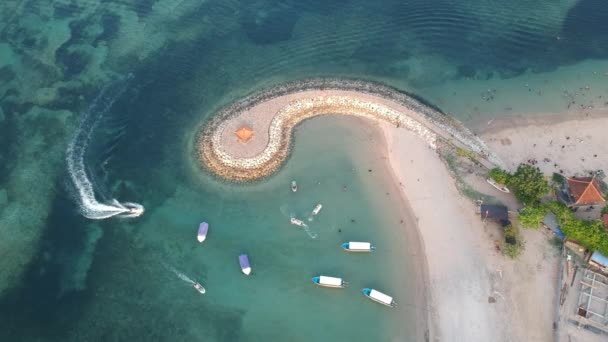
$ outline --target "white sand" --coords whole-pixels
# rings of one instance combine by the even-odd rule
[[[493,121],[480,136],[492,150],[513,170],[521,163],[534,159],[538,162],[537,166],[547,175],[562,171],[565,176],[580,175],[586,175],[591,171],[602,169],[606,170],[608,166],[608,110],[603,110],[603,113],[596,113],[595,117],[587,118],[579,116],[573,117],[540,117],[536,119],[529,119],[515,118]]]
[[[557,272],[557,260],[551,256],[550,247],[540,232],[525,232],[529,247],[520,259],[513,261],[495,251],[493,241],[500,238],[498,228],[490,224],[484,225],[475,211],[475,205],[460,195],[449,172],[437,155],[412,133],[386,125],[382,125],[388,144],[389,158],[398,184],[402,184],[401,193],[415,213],[427,260],[430,285],[430,300],[431,340],[460,341],[549,341],[552,337],[552,332],[555,286],[554,276]],[[496,303],[488,303],[489,296],[496,298]]]

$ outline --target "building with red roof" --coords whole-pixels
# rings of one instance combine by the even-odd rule
[[[570,204],[574,206],[578,206],[591,205],[606,202],[601,193],[599,182],[595,177],[573,177],[567,179],[570,195],[572,199]]]

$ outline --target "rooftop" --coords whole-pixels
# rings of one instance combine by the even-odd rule
[[[568,185],[570,189],[571,194],[574,199],[574,205],[581,205],[592,204],[602,202],[606,202],[602,195],[600,191],[599,183],[595,177],[573,177],[568,179]]]

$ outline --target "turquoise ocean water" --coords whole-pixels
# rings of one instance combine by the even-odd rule
[[[413,286],[407,275],[414,267],[398,222],[399,213],[382,180],[365,172],[378,165],[372,150],[365,149],[366,129],[323,119],[306,123],[298,130],[295,150],[284,170],[262,183],[248,186],[221,184],[194,167],[192,138],[201,124],[226,104],[249,93],[285,81],[318,76],[346,76],[381,81],[422,97],[468,124],[503,116],[580,111],[605,107],[608,94],[608,8],[602,0],[518,1],[468,0],[292,1],[141,0],[137,1],[11,0],[0,2],[0,341],[187,340],[217,341],[384,340],[413,340],[417,329],[412,316]],[[82,160],[98,198],[143,203],[147,212],[138,219],[89,220],[80,214],[66,164],[66,149],[85,114],[100,118]],[[400,309],[390,310],[365,299],[358,293],[362,286],[372,286],[396,296]],[[340,275],[352,283],[344,291],[315,288],[309,278],[320,273]],[[373,240],[380,250],[372,255],[345,255],[338,246],[349,239]],[[326,207],[309,226],[317,239],[287,223],[291,214],[305,219],[318,200]],[[171,271],[171,267],[204,284],[209,292],[202,297]],[[255,275],[246,279],[238,270],[237,255],[249,252]],[[199,246],[195,240],[196,226],[204,219],[211,225],[208,241]],[[291,194],[288,183],[297,178],[301,191]],[[108,101],[107,110],[93,104],[97,101]]]

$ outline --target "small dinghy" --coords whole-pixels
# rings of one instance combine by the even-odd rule
[[[305,227],[307,226],[304,222],[300,220],[295,218],[291,218],[290,223],[291,221],[291,224],[303,227]]]
[[[193,286],[199,293],[204,294],[206,293],[206,291],[204,287],[200,284],[199,283],[195,283]]]
[[[199,228],[197,238],[199,243],[202,243],[206,238],[208,230],[208,223],[204,222],[202,222],[199,226]]]
[[[249,262],[248,257],[246,254],[243,254],[239,255],[239,262],[242,272],[246,275],[250,275],[252,270]]]
[[[499,184],[494,180],[492,178],[488,178],[487,181],[488,183],[498,190],[505,193],[510,193],[510,191],[506,186]]]
[[[340,288],[344,288],[349,284],[340,278],[324,276],[316,276],[318,277],[313,277],[312,280],[315,284],[322,287]]]
[[[368,288],[364,288],[362,291],[365,296],[370,299],[381,304],[388,306],[393,308],[397,306],[397,304],[392,297],[389,296],[376,290]]]
[[[298,189],[297,184],[295,180],[294,179],[291,183],[291,188],[292,192],[295,192],[293,193],[297,192]]]
[[[370,252],[375,251],[375,246],[371,245],[371,243],[367,242],[347,242],[343,244],[342,245],[343,249],[350,252]]]
[[[322,204],[317,204],[314,209],[313,208],[312,214],[316,216],[317,215],[318,215],[322,208]]]

